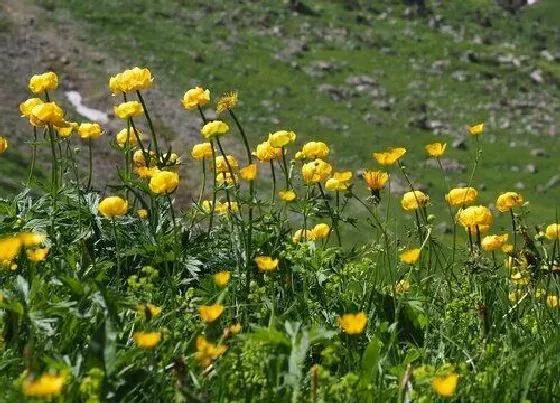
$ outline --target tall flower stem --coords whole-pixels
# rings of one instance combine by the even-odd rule
[[[32,179],[34,171],[36,158],[37,140],[37,131],[36,126],[33,126],[33,132],[34,138],[33,143],[32,156],[30,170],[28,178],[26,185],[28,187]]]
[[[272,203],[276,202],[275,201],[276,195],[276,177],[275,170],[272,158],[269,162],[270,164],[273,180],[272,199]]]
[[[327,198],[322,187],[321,183],[318,182],[317,184],[321,194],[323,200],[331,218],[332,225],[334,229],[337,240],[338,246],[342,246],[340,232],[338,222],[338,218],[333,211]]]
[[[120,272],[121,268],[120,259],[120,249],[116,222],[114,218],[110,221],[112,221],[113,230],[115,238],[116,256],[117,267],[116,278],[117,282],[119,282],[120,278]]]
[[[216,152],[215,152],[213,140],[210,140],[211,147],[212,153],[213,178],[212,202],[210,207],[210,216],[208,230],[208,237],[212,228],[215,209],[216,208],[217,192],[217,167],[215,162],[216,160]]]
[[[156,161],[160,162],[159,155],[159,150],[158,146],[157,137],[154,126],[148,111],[147,107],[143,98],[140,92],[137,89],[136,93],[142,105],[147,122],[151,132],[154,143],[155,152],[156,156]]]
[[[237,186],[237,181],[236,181],[234,176],[234,172],[221,144],[219,137],[217,137],[216,140],[221,154],[224,159],[225,162],[231,177],[232,183],[233,183],[236,188]]]
[[[251,164],[252,162],[252,156],[248,140],[245,132],[238,119],[231,109],[228,109],[230,115],[233,119],[240,133],[244,143],[247,155],[248,163]]]
[[[89,169],[87,185],[86,189],[89,191],[91,187],[92,176],[93,166],[92,162],[93,158],[92,153],[92,139],[88,138],[89,161]]]
[[[205,188],[206,176],[205,158],[203,157],[201,162],[202,174],[202,179],[200,191],[197,204],[200,205],[202,202],[202,200]]]

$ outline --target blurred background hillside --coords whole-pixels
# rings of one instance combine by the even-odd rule
[[[200,141],[198,115],[183,110],[179,101],[185,90],[198,84],[210,88],[215,100],[223,91],[238,89],[241,103],[238,112],[253,142],[264,140],[268,132],[281,128],[295,129],[299,144],[316,139],[330,144],[336,169],[364,169],[376,167],[370,152],[389,146],[405,146],[410,150],[405,160],[416,183],[429,193],[441,195],[446,190],[439,169],[425,158],[424,145],[436,141],[448,142],[448,149],[443,162],[450,185],[467,182],[473,151],[472,139],[466,136],[465,125],[486,122],[483,162],[474,180],[481,191],[481,203],[491,203],[499,191],[518,190],[533,201],[532,208],[544,220],[553,219],[560,190],[560,168],[558,160],[560,121],[560,0],[541,0],[527,6],[523,0],[330,0],[231,0],[223,1],[177,0],[88,1],[74,0],[3,0],[0,5],[1,78],[0,83],[0,132],[11,140],[11,147],[0,161],[0,197],[22,188],[30,153],[30,127],[19,115],[17,105],[29,96],[26,87],[30,75],[50,69],[60,74],[61,88],[55,95],[75,121],[87,121],[64,94],[79,92],[82,104],[108,115],[102,125],[111,132],[96,143],[97,186],[103,191],[121,158],[109,145],[113,133],[122,128],[110,113],[114,103],[107,86],[109,76],[123,69],[137,66],[150,68],[156,77],[156,87],[147,95],[159,130],[178,154],[187,155],[182,172],[185,204],[196,190],[198,170],[190,161],[190,146]],[[394,192],[406,184],[393,180]],[[84,146],[77,137],[73,144]]]

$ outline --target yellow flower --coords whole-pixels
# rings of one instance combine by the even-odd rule
[[[314,240],[314,235],[312,230],[306,229],[298,229],[300,230],[296,230],[291,240],[295,243],[305,240]]]
[[[409,211],[413,211],[418,209],[426,205],[429,200],[429,196],[420,191],[416,190],[417,191],[410,191],[405,193],[401,201],[401,205],[404,210]]]
[[[295,132],[291,131],[284,130],[280,130],[273,133],[269,134],[268,139],[268,143],[273,147],[284,147],[290,143],[294,142],[296,138]]]
[[[452,373],[447,375],[437,377],[433,380],[432,385],[433,390],[441,397],[450,397],[454,396],[458,381],[459,377],[458,375]]]
[[[133,336],[134,340],[138,347],[145,349],[151,349],[160,343],[162,336],[162,331],[157,331],[155,332],[135,332]]]
[[[319,240],[327,238],[330,233],[330,228],[328,224],[324,223],[320,223],[315,225],[313,229],[311,231],[313,241],[314,240]]]
[[[468,126],[468,130],[471,135],[476,136],[480,135],[484,130],[484,123],[480,123],[472,126]]]
[[[367,171],[363,173],[363,177],[369,189],[373,191],[376,191],[384,188],[390,176],[386,172],[376,171]]]
[[[368,321],[368,317],[362,312],[354,314],[345,314],[337,319],[339,326],[345,334],[354,335],[360,334],[364,331]]]
[[[34,247],[40,245],[46,240],[46,236],[44,234],[36,232],[23,232],[19,234],[18,235],[18,239],[19,238],[23,246],[27,247]]]
[[[556,308],[558,305],[558,296],[554,295],[548,295],[546,298],[546,304],[551,308]]]
[[[529,273],[527,272],[518,272],[516,273],[511,275],[510,278],[511,282],[516,285],[527,285],[529,282]]]
[[[204,200],[203,202],[202,200],[201,206],[200,206],[202,210],[206,213],[211,213],[212,209],[212,201],[208,200]]]
[[[6,138],[2,136],[0,136],[0,154],[2,154],[7,150],[8,146],[8,142]]]
[[[282,149],[280,148],[274,147],[267,141],[257,145],[254,155],[258,158],[261,163],[270,161],[274,159],[282,158]]]
[[[120,104],[114,107],[115,115],[122,119],[127,119],[141,115],[144,111],[143,107],[141,103],[137,101],[128,101]]]
[[[221,355],[227,350],[227,346],[221,344],[215,345],[209,342],[205,337],[200,335],[196,340],[196,347],[197,351],[194,355],[196,360],[200,362],[202,366],[206,367],[211,364],[212,361],[216,359]]]
[[[193,146],[191,153],[192,157],[195,159],[200,161],[204,158],[211,158],[213,154],[212,149],[212,147],[210,143],[200,143],[202,144],[197,144]]]
[[[216,167],[217,172],[229,172],[229,167],[233,170],[237,170],[239,166],[238,162],[234,156],[230,155],[226,155],[227,161],[223,156],[219,155],[221,156],[217,156],[215,161]]]
[[[196,108],[205,106],[209,102],[210,98],[210,92],[207,88],[205,91],[202,87],[196,87],[186,91],[183,97],[182,101],[183,107],[187,110],[191,110]]]
[[[395,162],[406,154],[406,148],[400,147],[394,148],[387,148],[386,151],[379,153],[373,153],[373,156],[380,165],[393,165]]]
[[[278,263],[278,259],[273,259],[272,257],[266,256],[259,256],[255,258],[255,261],[259,270],[259,271],[264,272],[273,271],[277,269]]]
[[[235,174],[232,176],[230,172],[219,172],[216,178],[217,182],[218,185],[222,185],[225,183],[228,185],[232,185],[237,183],[238,181],[237,175]]]
[[[353,174],[349,171],[345,171],[343,172],[334,172],[333,177],[327,180],[325,184],[325,188],[330,191],[346,191],[349,185]]]
[[[302,175],[305,183],[308,184],[319,183],[325,181],[332,171],[331,165],[318,158],[315,160],[305,164],[302,167]]]
[[[168,194],[173,193],[176,189],[179,183],[180,178],[178,174],[174,172],[164,171],[159,171],[152,176],[149,183],[149,187],[152,192],[156,194],[161,194],[163,193]]]
[[[470,231],[472,234],[476,234],[477,226],[480,233],[484,233],[488,231],[493,219],[492,213],[487,207],[480,205],[476,206],[471,206],[461,210],[456,214],[456,219],[459,224],[464,227],[466,231]]]
[[[155,152],[154,151],[150,151],[148,155],[148,164],[146,164],[145,156],[142,150],[137,150],[133,155],[133,159],[136,166],[143,166],[152,165],[153,160],[155,156]]]
[[[58,396],[60,395],[66,379],[65,375],[57,375],[46,373],[35,379],[27,379],[22,382],[22,389],[25,396],[47,398],[53,396]]]
[[[296,158],[307,158],[309,159],[324,158],[329,155],[330,150],[326,144],[322,142],[307,142],[302,148],[302,150]]]
[[[103,133],[101,128],[99,124],[95,123],[82,123],[78,128],[78,133],[81,138],[88,139],[88,138],[93,140],[99,138],[102,134]]]
[[[224,306],[220,304],[214,304],[212,305],[200,305],[199,308],[200,317],[203,322],[210,323],[216,321],[222,314],[224,310]]]
[[[43,104],[43,101],[39,98],[30,98],[20,104],[19,108],[22,114],[22,117],[30,117],[32,109],[36,106]]]
[[[149,316],[150,318],[155,317],[161,314],[162,310],[162,307],[159,307],[150,303],[146,303],[148,304],[137,304],[137,314],[142,317],[144,317]]]
[[[72,133],[74,130],[79,128],[79,127],[78,123],[70,123],[69,125],[61,127],[55,127],[56,130],[59,137],[66,138],[70,137]]]
[[[233,335],[239,334],[242,330],[242,326],[241,325],[237,323],[238,324],[232,324],[229,328],[230,333]]]
[[[502,252],[507,253],[508,253],[512,252],[513,248],[514,248],[512,244],[504,244],[501,248]]]
[[[220,287],[224,287],[227,286],[230,280],[231,275],[229,271],[220,271],[212,276],[213,280],[216,285]]]
[[[239,207],[237,202],[224,202],[222,203],[217,203],[215,210],[218,214],[233,213],[235,213],[239,211]]]
[[[176,153],[172,152],[169,152],[162,154],[160,158],[160,162],[166,166],[171,167],[176,165],[180,163],[182,161],[181,160]]]
[[[238,100],[238,92],[236,91],[231,91],[223,94],[221,98],[218,100],[217,105],[217,113],[221,113],[227,110],[233,109],[237,104]]]
[[[26,250],[26,254],[27,258],[31,261],[36,262],[44,261],[48,255],[49,251],[49,248],[39,248],[37,249],[28,249]]]
[[[111,196],[106,198],[99,203],[98,210],[101,215],[108,218],[113,218],[125,215],[128,209],[128,202],[120,197],[118,196]]]
[[[128,128],[130,129],[125,128],[121,130],[117,133],[116,140],[117,145],[121,148],[125,148],[128,138],[128,145],[130,148],[135,147],[138,143],[136,135],[133,128]],[[141,132],[137,134],[140,136]]]
[[[224,122],[220,120],[214,120],[202,126],[201,133],[205,139],[209,139],[220,136],[226,134],[229,130],[229,126]]]
[[[410,265],[415,264],[418,260],[420,256],[421,249],[417,248],[412,248],[414,249],[409,249],[400,254],[399,257],[400,261],[406,264]]]
[[[482,249],[486,251],[494,251],[502,248],[506,243],[508,239],[509,235],[507,233],[502,235],[493,235],[484,237],[481,242]]]
[[[554,223],[547,226],[545,231],[545,235],[547,239],[551,240],[555,240],[560,238],[560,223]]]
[[[499,195],[496,204],[497,209],[501,212],[505,212],[510,210],[523,204],[523,197],[519,194],[515,192],[507,192]]]
[[[435,158],[440,157],[444,154],[446,147],[446,143],[434,143],[425,146],[425,149],[428,155]]]
[[[148,211],[145,209],[139,209],[135,211],[137,215],[140,219],[146,219],[148,216]]]
[[[62,109],[54,102],[45,102],[35,106],[31,109],[30,118],[31,123],[35,126],[41,126],[50,125],[62,127],[66,126],[66,123],[64,119],[64,113]]]
[[[253,163],[248,165],[247,166],[240,169],[239,173],[242,179],[246,181],[253,181],[256,179],[257,175],[257,165]]]
[[[109,86],[112,93],[115,94],[119,92],[128,92],[142,90],[151,87],[153,80],[151,72],[145,68],[141,69],[135,66],[133,69],[128,69],[110,78],[109,82]]]
[[[18,256],[22,246],[22,241],[21,237],[17,236],[13,236],[11,237],[7,237],[0,239],[0,263],[5,262],[10,262],[14,260]]]
[[[296,199],[296,197],[297,197],[295,192],[291,190],[287,190],[283,191],[279,191],[278,194],[281,200],[285,201],[286,202],[290,202]]]
[[[150,167],[140,166],[138,166],[134,169],[136,174],[143,178],[152,178],[155,174],[160,172],[160,171],[156,166]]]
[[[410,288],[410,284],[408,280],[404,279],[402,279],[396,283],[395,286],[395,293],[398,295],[402,295],[408,292]]]
[[[478,196],[478,192],[475,188],[471,187],[464,187],[460,188],[455,188],[451,190],[445,195],[445,199],[447,203],[453,206],[457,206],[468,205],[472,204]]]
[[[34,93],[39,93],[50,90],[55,90],[58,86],[58,79],[57,75],[53,72],[46,72],[41,74],[35,75],[30,79],[28,87]]]

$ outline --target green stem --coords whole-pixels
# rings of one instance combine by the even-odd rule
[[[28,187],[31,181],[33,176],[36,158],[37,140],[37,131],[36,126],[33,126],[33,133],[34,137],[32,155],[31,165],[26,187]]]
[[[92,158],[93,160],[92,153],[92,142],[91,138],[88,138],[89,159],[89,169],[87,185],[86,189],[88,192],[91,188],[92,174],[93,169]]]
[[[148,112],[148,110],[144,100],[140,92],[137,89],[136,93],[141,103],[144,110],[144,114],[146,118],[153,138],[155,150],[156,157],[156,161],[158,161],[158,165],[160,163],[159,154],[159,150],[157,141],[157,137],[155,131],[153,123]]]
[[[327,207],[329,214],[331,217],[332,226],[333,226],[337,240],[338,246],[342,246],[340,232],[338,224],[338,217],[336,217],[327,199],[322,187],[321,183],[318,182],[317,184],[326,207]]]
[[[272,158],[271,160],[269,160],[270,165],[273,179],[272,199],[272,203],[276,202],[275,201],[276,195],[276,176],[274,166]]]
[[[242,137],[246,150],[249,165],[250,164],[252,163],[252,156],[248,140],[244,130],[235,114],[234,114],[232,110],[228,109],[230,115],[233,119]]]

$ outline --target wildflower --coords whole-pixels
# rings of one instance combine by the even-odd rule
[[[400,147],[395,148],[387,148],[386,151],[379,153],[373,153],[373,156],[380,165],[393,165],[395,162],[406,154],[406,148]]]
[[[247,166],[240,169],[239,173],[242,179],[246,181],[253,181],[256,179],[257,173],[257,165],[253,163],[248,165]]]
[[[13,236],[0,239],[0,263],[5,262],[10,262],[14,260],[18,255],[21,249],[23,243],[21,238],[18,236]]]
[[[447,203],[453,206],[457,206],[468,205],[472,204],[478,196],[478,192],[475,188],[471,187],[463,187],[459,188],[455,188],[451,190],[445,195],[445,199]]]
[[[212,210],[212,201],[208,200],[203,200],[201,204],[201,209],[206,213],[210,213]]]
[[[305,240],[314,240],[314,234],[312,230],[306,229],[298,229],[300,230],[296,230],[291,240],[295,243]]]
[[[481,244],[483,250],[488,251],[494,251],[500,249],[504,246],[508,239],[509,235],[507,233],[502,235],[497,235],[487,236],[482,239]]]
[[[211,364],[212,361],[216,359],[221,355],[227,350],[227,346],[221,344],[215,345],[211,343],[203,336],[199,335],[196,340],[196,347],[197,351],[194,355],[196,360],[200,362],[202,366],[206,367]]]
[[[325,184],[325,188],[330,191],[345,191],[348,189],[349,183],[352,177],[352,172],[348,171],[342,172],[334,172],[333,177],[327,180]]]
[[[235,213],[239,211],[239,207],[237,202],[225,202],[221,203],[217,203],[215,210],[218,214],[223,214],[228,213],[230,212]]]
[[[470,230],[471,233],[476,233],[477,227],[480,233],[484,233],[488,231],[493,219],[492,213],[487,207],[480,205],[476,206],[471,206],[461,210],[457,213],[456,218],[457,222],[462,226],[468,231]]]
[[[233,335],[239,334],[242,330],[242,326],[238,323],[236,324],[232,324],[229,328],[230,333]]]
[[[527,272],[518,272],[516,273],[511,275],[510,278],[511,282],[516,285],[527,285],[529,282],[529,273]]]
[[[82,123],[78,128],[78,133],[81,138],[88,139],[88,138],[93,140],[99,138],[102,134],[103,133],[101,128],[99,124],[95,123]]]
[[[70,137],[73,131],[79,127],[78,123],[71,123],[67,126],[59,127],[55,127],[56,130],[59,137],[66,138]]]
[[[164,171],[159,171],[152,176],[149,183],[149,187],[152,192],[156,194],[168,194],[173,193],[176,189],[179,183],[180,178],[178,174],[174,172]]]
[[[46,72],[44,73],[35,75],[30,79],[28,87],[34,93],[39,93],[50,90],[55,90],[58,86],[58,76],[53,72]]]
[[[350,335],[355,335],[363,333],[364,330],[368,321],[368,317],[362,312],[354,314],[345,314],[337,318],[338,324],[342,331]]]
[[[207,88],[205,91],[202,87],[196,87],[186,91],[183,97],[182,101],[183,107],[187,110],[191,110],[196,108],[205,106],[209,102],[210,98],[210,92]]]
[[[66,379],[65,375],[58,375],[46,373],[35,379],[25,379],[22,384],[22,389],[25,396],[47,398],[53,396],[58,396],[60,395]]]
[[[309,159],[324,158],[329,155],[330,149],[325,143],[321,142],[308,142],[302,147],[302,151],[300,153],[296,154],[296,158],[307,158]]]
[[[199,308],[200,317],[203,322],[210,323],[216,321],[220,317],[224,310],[224,306],[220,304],[214,304],[212,305],[200,305]]]
[[[429,196],[420,191],[409,191],[404,194],[401,203],[402,208],[407,211],[413,211],[418,209],[426,205],[429,200]]]
[[[406,279],[400,279],[395,285],[395,293],[398,295],[402,295],[408,292],[410,288],[410,284],[408,280]]]
[[[231,155],[226,155],[227,161],[226,163],[226,159],[222,156],[217,156],[215,162],[217,172],[229,172],[229,167],[233,170],[237,170],[239,166],[237,161],[235,157]]]
[[[282,156],[282,149],[280,148],[274,147],[267,141],[257,145],[254,155],[258,158],[261,163],[270,161],[274,159],[281,158]]]
[[[315,225],[313,229],[311,231],[313,240],[319,240],[327,238],[330,233],[330,228],[328,224],[324,223],[320,223]]]
[[[420,256],[421,249],[417,248],[413,248],[415,249],[409,249],[400,254],[399,257],[400,261],[406,264],[410,265],[415,264],[418,260]]]
[[[155,166],[151,167],[141,166],[137,166],[134,170],[137,175],[143,178],[152,178],[155,174],[160,172],[160,170]]]
[[[212,276],[212,278],[215,284],[220,287],[224,287],[227,286],[230,280],[231,275],[229,271],[220,271]]]
[[[514,247],[512,244],[504,244],[501,248],[502,252],[507,253],[513,252],[512,251]]]
[[[237,183],[238,181],[237,175],[233,174],[232,176],[230,172],[219,172],[216,178],[217,182],[218,185],[222,185],[225,183],[228,185],[232,185]]]
[[[259,270],[259,271],[264,272],[273,271],[277,269],[278,263],[278,259],[273,259],[272,257],[266,256],[259,256],[255,258],[255,261]]]
[[[66,122],[64,120],[64,113],[62,109],[54,102],[45,102],[35,106],[31,109],[30,118],[31,123],[35,126],[41,126],[50,125],[62,127],[66,126]]]
[[[36,249],[28,249],[26,250],[26,254],[27,258],[31,261],[36,262],[44,261],[47,257],[49,252],[49,248],[38,248]]]
[[[545,237],[550,240],[556,240],[560,238],[560,223],[554,223],[547,226],[545,232]]]
[[[307,184],[319,183],[325,181],[327,177],[331,174],[332,170],[332,166],[329,164],[318,158],[315,160],[305,164],[302,167],[302,175],[305,182]]]
[[[378,171],[367,171],[363,173],[363,177],[369,189],[373,191],[377,191],[384,188],[390,176],[386,172]]]
[[[220,136],[226,134],[229,130],[229,126],[221,120],[214,120],[202,126],[201,133],[205,139],[209,139]]]
[[[137,310],[137,314],[142,317],[146,317],[147,316],[150,318],[155,317],[161,314],[163,308],[149,303],[146,304],[138,304],[136,308]]]
[[[135,147],[138,143],[136,135],[134,130],[131,126],[129,129],[125,128],[119,131],[116,136],[116,141],[117,145],[121,148],[125,147],[128,140],[128,145],[130,148]],[[138,133],[139,136],[142,133]]]
[[[2,154],[7,150],[8,146],[8,142],[6,138],[2,136],[0,136],[0,154]]]
[[[472,126],[468,126],[468,130],[471,135],[473,136],[477,136],[481,134],[484,130],[484,123],[480,123]]]
[[[107,218],[113,218],[125,215],[128,209],[128,202],[120,197],[118,196],[111,196],[106,198],[99,203],[98,210],[100,214]]]
[[[450,397],[454,396],[458,381],[459,377],[458,375],[452,373],[444,376],[440,376],[435,378],[432,383],[432,387],[436,394],[442,397]]]
[[[551,308],[556,308],[558,305],[558,296],[554,295],[548,295],[546,298],[546,304]]]
[[[238,100],[238,92],[236,91],[231,91],[223,94],[221,98],[218,100],[217,105],[217,112],[218,114],[224,112],[224,111],[233,109],[237,104]]]
[[[291,131],[284,130],[280,130],[273,133],[269,134],[268,138],[268,142],[271,146],[280,148],[294,142],[296,138],[295,132]]]
[[[444,153],[446,148],[446,143],[434,143],[425,146],[425,149],[428,155],[435,158],[441,157]]]
[[[292,190],[287,190],[283,191],[279,191],[278,194],[281,200],[285,201],[286,202],[290,202],[296,199],[296,193]]]
[[[211,158],[213,154],[212,147],[213,146],[209,143],[200,143],[202,144],[197,144],[193,146],[191,153],[192,157],[197,160],[201,160],[205,158]]]
[[[162,331],[156,331],[154,332],[135,332],[133,336],[134,340],[138,347],[145,349],[151,349],[160,343],[162,336]]]
[[[32,109],[36,106],[40,105],[44,103],[40,98],[30,98],[20,104],[19,108],[22,114],[22,117],[30,117]]]
[[[498,200],[497,198],[496,205],[497,209],[501,212],[505,212],[510,210],[523,204],[523,197],[519,194],[515,192],[507,192],[499,195]]]
[[[155,156],[155,152],[154,151],[150,151],[148,155],[148,163],[146,163],[146,159],[143,151],[142,150],[138,150],[133,154],[133,158],[135,165],[140,166],[147,166],[151,165],[152,161],[152,160]]]
[[[117,74],[109,79],[109,86],[112,93],[115,94],[119,92],[129,92],[141,90],[151,87],[153,80],[152,74],[149,69],[134,67],[133,69],[129,69]]]
[[[143,107],[141,103],[137,101],[128,101],[120,104],[114,107],[115,115],[122,119],[127,119],[141,115],[144,111]]]
[[[135,211],[137,212],[136,213],[139,218],[144,220],[145,219],[148,217],[148,211],[145,209],[139,209]]]

